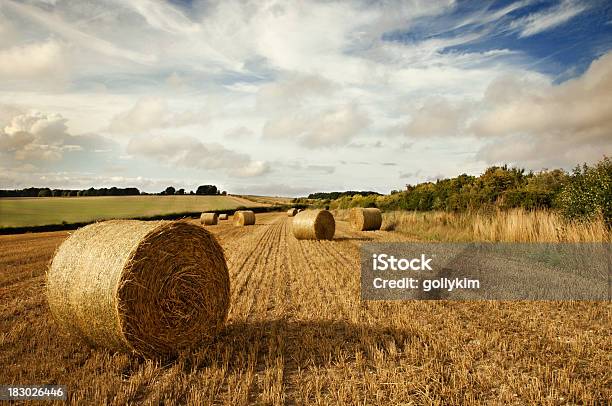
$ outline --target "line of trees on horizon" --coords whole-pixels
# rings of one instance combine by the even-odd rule
[[[184,189],[176,189],[172,186],[168,186],[165,190],[158,194],[162,195],[183,195],[187,194],[194,195],[226,195],[227,193],[226,191],[222,191],[218,189],[215,185],[200,185],[195,192],[193,191],[186,193]]]
[[[605,155],[597,164],[577,166],[571,173],[561,169],[547,170],[536,173],[506,166],[491,166],[480,177],[463,174],[456,177],[406,186],[405,191],[394,190],[388,195],[365,193],[346,194],[334,199],[320,199],[314,205],[333,209],[345,209],[355,207],[377,207],[383,210],[395,210],[428,211],[432,210],[451,211],[488,211],[500,209],[522,208],[527,210],[542,209],[558,210],[568,219],[588,220],[600,215],[608,225],[612,227],[612,160]],[[313,203],[309,198],[295,198],[294,203]],[[308,196],[324,195],[315,193]]]
[[[360,195],[381,195],[380,193],[372,191],[345,191],[343,192],[322,192],[312,193],[308,195],[307,199],[337,199],[344,196],[351,196],[359,194]]]
[[[142,192],[137,188],[133,187],[123,188],[114,187],[106,188],[70,189],[54,189],[43,187],[32,187],[21,189],[5,190],[7,189],[0,189],[0,197],[72,197],[95,196],[124,196],[147,195],[226,195],[227,191],[221,191],[214,185],[201,185],[194,191],[187,192],[182,188],[177,190],[172,186],[167,187],[164,191],[157,193],[150,193]]]

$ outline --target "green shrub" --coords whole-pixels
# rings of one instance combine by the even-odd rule
[[[597,216],[601,215],[608,226],[612,226],[612,160],[608,157],[604,157],[601,161],[591,167],[585,164],[581,167],[575,168],[567,183],[558,196],[558,205],[564,215],[569,219],[584,220],[590,220]]]

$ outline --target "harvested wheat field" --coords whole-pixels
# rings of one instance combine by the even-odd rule
[[[612,396],[610,384],[611,325],[609,303],[571,302],[447,302],[443,301],[361,302],[359,296],[359,246],[365,241],[404,241],[408,238],[394,231],[352,232],[347,221],[337,221],[334,241],[297,240],[291,232],[291,219],[284,213],[259,214],[253,227],[234,227],[229,221],[210,228],[225,251],[231,282],[231,305],[225,329],[213,342],[179,355],[176,359],[154,361],[101,349],[93,349],[78,340],[61,336],[48,308],[44,293],[44,274],[57,246],[69,235],[65,232],[0,236],[0,384],[66,384],[70,401],[85,404],[322,404],[606,404]]]

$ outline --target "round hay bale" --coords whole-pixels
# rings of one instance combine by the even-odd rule
[[[201,222],[201,224],[206,225],[216,225],[218,222],[218,217],[219,217],[217,213],[202,213],[200,218]]]
[[[377,208],[354,208],[350,210],[349,217],[349,221],[353,229],[359,231],[366,231],[379,230],[381,226],[382,222],[382,216],[381,211]]]
[[[294,236],[298,239],[323,239],[332,240],[335,232],[335,221],[331,213],[326,210],[309,210],[298,213],[293,219],[292,226]]]
[[[218,218],[220,220],[226,220],[228,219],[228,215],[225,213],[221,214],[220,214]]]
[[[239,226],[253,225],[256,221],[255,213],[252,211],[246,210],[242,210],[244,211],[236,211],[234,214],[233,221],[234,219],[234,225]]]
[[[288,217],[292,217],[296,215],[298,211],[296,208],[292,208],[287,211],[287,213]]]
[[[160,357],[177,354],[181,349],[189,348],[215,336],[223,326],[229,309],[230,281],[223,250],[211,233],[199,226],[186,222],[153,222],[116,220],[91,224],[76,231],[59,247],[47,273],[46,294],[52,314],[62,329],[96,346],[102,346],[118,351],[132,351],[147,357]]]

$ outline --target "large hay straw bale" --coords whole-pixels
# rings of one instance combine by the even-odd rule
[[[298,212],[299,211],[295,208],[292,208],[287,211],[287,213],[288,217],[292,217],[295,216]]]
[[[335,221],[331,213],[326,210],[307,210],[299,213],[295,216],[292,222],[293,235],[298,239],[323,239],[332,240],[335,232]]]
[[[354,208],[350,210],[349,217],[349,221],[353,229],[359,231],[366,231],[379,230],[381,226],[382,222],[382,216],[381,211],[377,208]]]
[[[218,218],[220,220],[226,220],[228,219],[228,215],[225,213],[221,214],[220,214]]]
[[[239,226],[253,225],[256,221],[255,213],[252,211],[247,210],[244,210],[240,211],[236,211],[234,214],[233,221],[234,219],[234,225]]]
[[[150,222],[123,220],[116,220],[91,224],[76,231],[59,247],[47,273],[46,292],[51,312],[62,329],[95,345],[119,351],[132,351],[148,357],[173,355],[182,349],[192,347],[215,336],[223,326],[228,313],[230,284],[228,270],[222,249],[213,235],[202,227],[186,222]]]
[[[200,218],[201,224],[206,225],[216,225],[218,222],[218,217],[219,217],[217,213],[202,213]]]

